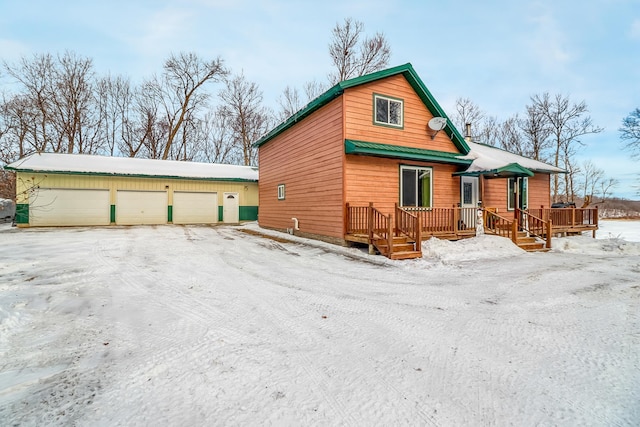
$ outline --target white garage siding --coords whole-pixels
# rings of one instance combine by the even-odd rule
[[[118,190],[116,200],[116,224],[121,225],[143,225],[166,224],[168,221],[168,195],[166,191],[136,191]]]
[[[218,222],[218,195],[214,192],[191,192],[175,191],[173,194],[173,223],[178,224],[213,224]]]
[[[110,217],[109,190],[85,189],[63,189],[39,188],[31,193],[29,197],[29,223],[34,226],[69,226],[110,225]]]

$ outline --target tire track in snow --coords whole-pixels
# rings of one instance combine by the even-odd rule
[[[294,321],[291,317],[299,317],[303,314],[298,307],[291,306],[283,297],[277,305],[269,305],[270,310],[262,310],[264,315],[269,318],[273,329],[278,331],[278,335],[287,335],[291,337],[286,341],[297,342],[308,340],[311,333],[310,329],[303,326],[300,321]],[[365,375],[364,372],[375,372],[375,366],[352,350],[350,356],[362,363],[366,362],[369,369],[360,369],[360,375],[366,378],[366,382],[380,384],[397,397],[395,403],[405,408],[403,412],[416,415],[425,423],[433,425],[439,425],[436,419],[430,414],[428,409],[416,403],[422,400],[416,396],[402,391],[379,375]],[[334,410],[343,422],[358,423],[349,410],[331,394],[327,376],[305,353],[296,353],[295,355],[300,361],[300,365],[304,367],[306,373],[313,381],[321,387],[324,398]],[[260,268],[256,271],[250,271],[245,263],[240,263],[235,256],[227,256],[223,258],[230,266],[261,280],[280,286],[291,287],[283,284],[281,280],[276,279],[274,274],[264,278]],[[364,346],[366,338],[355,340],[350,348],[356,347],[360,348]],[[416,405],[409,403],[408,395]],[[357,299],[349,304],[357,305]],[[322,299],[328,299],[323,294]]]

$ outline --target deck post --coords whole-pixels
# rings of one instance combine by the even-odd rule
[[[374,235],[374,221],[373,202],[369,202],[369,206],[367,208],[367,230],[368,234],[369,252],[372,255],[376,253],[376,249],[373,243]]]
[[[595,209],[595,214],[594,212],[595,217],[593,218],[593,222],[595,226],[595,227],[592,232],[592,236],[595,240],[596,236],[596,231],[598,228],[598,222],[599,216],[598,207],[596,204]]]
[[[552,245],[551,241],[552,237],[552,222],[553,221],[549,220],[546,223],[546,247],[547,249],[551,249]]]
[[[393,252],[393,235],[394,237],[393,230],[393,221],[392,214],[389,214],[388,219],[388,256],[390,259]]]
[[[421,242],[422,244],[421,225],[421,216],[417,214],[416,222],[417,220],[416,229],[416,249],[422,256],[422,247]]]
[[[513,243],[517,245],[517,238],[518,228],[518,224],[516,220],[515,219],[512,223],[511,236]]]
[[[350,231],[350,225],[352,222],[351,213],[349,208],[349,204],[348,201],[345,205],[346,214],[344,216],[345,222],[344,226],[345,234],[348,234]]]
[[[398,205],[397,201],[394,205],[394,208],[395,224],[394,234],[397,233],[397,232],[399,228],[399,215],[397,214],[398,212]]]
[[[452,226],[452,230],[456,237],[458,236],[459,228],[459,220],[460,212],[458,208],[454,207],[453,206],[452,212],[453,210]]]

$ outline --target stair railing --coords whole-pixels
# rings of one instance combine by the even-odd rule
[[[508,238],[512,240],[517,245],[517,221],[505,218],[492,211],[483,208],[484,218],[484,228],[486,233]]]
[[[387,217],[377,209],[373,207],[373,203],[370,203],[368,210],[369,217],[368,224],[369,240],[380,252],[380,246],[385,245],[388,249],[388,256],[390,257],[393,251],[393,227],[392,216],[390,213]]]
[[[395,222],[396,234],[402,233],[410,239],[414,241],[414,250],[422,254],[421,235],[421,224],[420,215],[414,214],[399,207],[397,203],[395,205]]]
[[[516,208],[515,217],[517,219],[518,229],[526,232],[533,237],[538,237],[545,240],[545,246],[547,249],[551,249],[552,223],[551,218],[546,221],[526,211]]]

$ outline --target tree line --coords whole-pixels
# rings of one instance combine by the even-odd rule
[[[69,51],[57,55],[37,54],[14,63],[2,62],[0,77],[12,83],[0,95],[0,162],[9,163],[34,152],[82,153],[103,155],[249,165],[257,165],[257,153],[253,143],[280,121],[284,120],[337,82],[387,68],[392,50],[383,32],[366,37],[363,23],[348,17],[332,29],[328,50],[333,70],[324,81],[310,80],[300,89],[287,85],[278,99],[278,111],[264,105],[263,94],[257,83],[247,80],[243,72],[233,74],[222,58],[204,59],[193,53],[184,52],[171,55],[164,61],[161,72],[135,84],[127,76],[97,75],[91,59]],[[552,184],[552,199],[572,200],[577,196],[598,193],[604,198],[616,184],[591,163],[577,164],[576,156],[582,145],[580,137],[603,130],[591,123],[586,102],[573,102],[566,96],[545,94],[532,96],[522,115],[517,114],[503,121],[488,115],[469,99],[458,98],[453,124],[461,130],[471,122],[475,141],[498,146],[508,151],[550,163],[569,171],[565,176],[555,175]],[[629,148],[638,147],[638,134],[631,131],[624,134]],[[625,129],[637,129],[640,113],[637,109],[634,121],[625,122]]]

